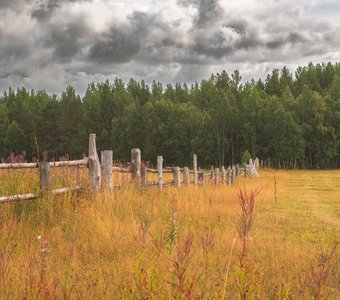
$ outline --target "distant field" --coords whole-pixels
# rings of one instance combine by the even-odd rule
[[[166,188],[161,192],[154,188],[139,189],[133,186],[111,192],[105,192],[95,195],[87,192],[54,198],[48,197],[35,202],[9,203],[0,205],[0,299],[210,299],[335,299],[340,299],[339,245],[340,235],[340,171],[267,171],[260,171],[261,177],[256,179],[240,178],[233,187],[208,185],[205,189],[198,187]],[[38,176],[31,171],[0,172],[0,195],[38,191]],[[259,188],[260,192],[255,198],[255,218],[246,240],[246,256],[241,258],[242,243],[238,234],[241,212],[238,196],[239,188],[249,191]],[[61,174],[54,174],[56,186],[74,182],[74,177]],[[85,180],[83,175],[79,180]]]

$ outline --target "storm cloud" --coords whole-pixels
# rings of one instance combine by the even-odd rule
[[[233,0],[167,0],[163,1],[143,0],[118,0],[112,1],[96,0],[0,0],[0,93],[10,87],[22,86],[59,93],[69,84],[75,86],[79,93],[83,93],[88,83],[118,77],[127,80],[132,77],[150,82],[155,79],[167,84],[179,81],[190,83],[210,76],[211,72],[221,72],[224,68],[228,73],[237,68],[245,79],[263,77],[268,70],[286,65],[293,71],[299,65],[304,65],[309,62],[340,61],[340,26],[337,16],[340,12],[340,5],[335,0],[315,1],[271,0],[259,1]]]

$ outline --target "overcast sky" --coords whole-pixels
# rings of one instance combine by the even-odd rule
[[[11,87],[23,86],[29,89],[44,89],[48,92],[61,93],[69,83],[75,87],[78,93],[83,94],[89,82],[99,82],[117,77],[127,81],[132,77],[150,83],[154,80],[164,83],[184,82],[191,83],[208,77],[213,73],[220,72],[224,69],[229,73],[238,68],[244,80],[263,78],[272,68],[282,68],[285,64],[293,72],[298,65],[305,65],[309,62],[340,62],[340,0],[149,0],[0,0],[0,93]]]

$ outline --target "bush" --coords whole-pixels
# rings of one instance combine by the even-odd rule
[[[243,164],[247,163],[248,164],[251,158],[251,155],[249,151],[247,150],[245,150],[242,156],[242,164]]]

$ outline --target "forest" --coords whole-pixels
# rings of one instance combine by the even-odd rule
[[[130,157],[130,148],[139,147],[142,152],[142,159],[154,162],[157,155],[163,155],[166,164],[190,165],[192,153],[197,153],[200,166],[225,165],[241,162],[242,155],[247,151],[254,157],[258,157],[266,162],[267,166],[278,168],[337,168],[340,164],[340,75],[340,63],[327,63],[317,64],[309,63],[308,66],[298,67],[293,75],[287,67],[272,70],[264,80],[243,81],[240,72],[236,70],[231,75],[224,71],[189,86],[181,83],[163,85],[155,80],[151,85],[131,79],[126,83],[117,78],[112,82],[90,83],[82,98],[71,85],[59,95],[49,94],[43,90],[36,91],[19,88],[15,90],[10,88],[0,96],[0,159],[7,162],[10,155],[23,155],[27,161],[39,158],[45,150],[50,160],[57,160],[66,155],[72,159],[79,159],[88,151],[88,133],[96,133],[98,150],[112,149],[115,161],[127,161]]]

